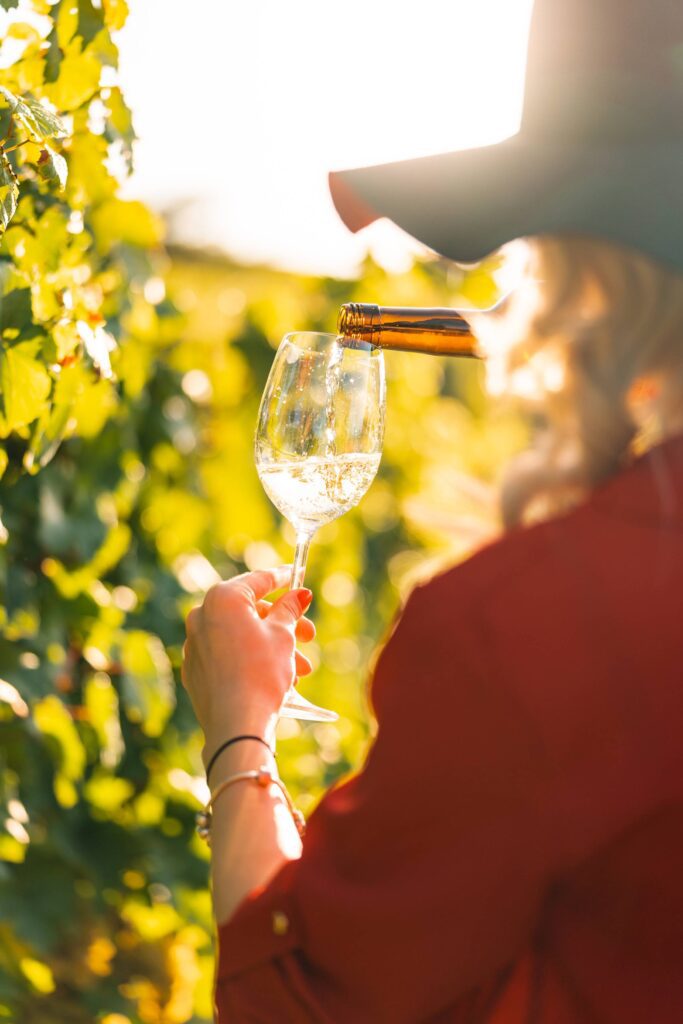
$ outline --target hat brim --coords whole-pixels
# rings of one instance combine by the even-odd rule
[[[595,236],[640,250],[661,261],[683,270],[683,142],[631,143],[550,142],[521,134],[491,146],[329,174],[331,193],[340,216],[353,232],[384,216],[435,251],[457,262],[475,262],[512,239],[528,236],[570,233]]]

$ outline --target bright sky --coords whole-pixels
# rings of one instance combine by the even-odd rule
[[[122,84],[134,112],[137,132],[136,175],[126,191],[162,208],[183,202],[192,203],[178,222],[185,240],[218,246],[241,259],[319,273],[350,275],[369,248],[388,267],[400,270],[417,248],[407,236],[384,221],[353,237],[339,221],[327,192],[327,171],[491,143],[517,131],[521,109],[530,0],[191,0],[131,0],[130,21],[120,36]]]

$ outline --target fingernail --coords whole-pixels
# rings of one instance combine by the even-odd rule
[[[299,599],[302,612],[306,611],[311,603],[313,595],[311,590],[307,588],[301,588],[299,591]]]

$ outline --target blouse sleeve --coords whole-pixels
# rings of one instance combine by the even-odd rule
[[[541,837],[543,810],[541,754],[522,708],[486,670],[486,651],[489,641],[468,608],[466,594],[432,583],[414,592],[378,662],[372,692],[379,732],[362,771],[327,794],[310,820],[302,858],[285,866],[263,890],[252,894],[220,930],[216,991],[219,1024],[262,1022],[331,1022],[344,1024],[413,1024],[417,1021],[463,1021],[490,996],[503,969],[525,948],[533,929],[548,873]]]

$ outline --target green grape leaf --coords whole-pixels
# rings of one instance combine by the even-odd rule
[[[92,220],[99,243],[103,250],[109,250],[118,243],[147,248],[157,247],[162,242],[164,229],[162,220],[141,202],[134,200],[124,200],[116,198],[103,203],[93,211]]]
[[[12,330],[20,333],[32,324],[32,315],[31,292],[30,288],[15,288],[0,296],[0,333]]]
[[[0,145],[0,238],[5,231],[16,211],[19,193],[19,187],[17,179],[6,155]]]
[[[46,406],[43,412],[33,428],[29,448],[24,457],[24,467],[30,472],[34,472],[46,465],[54,457],[67,430],[76,399],[89,387],[89,375],[81,363],[77,362],[61,369],[54,386],[51,406]]]
[[[49,138],[67,137],[68,133],[66,126],[57,114],[36,100],[29,97],[20,98],[5,87],[0,85],[0,93],[4,98],[13,114],[26,130],[33,141],[42,142]]]
[[[11,347],[5,347],[0,350],[0,383],[5,429],[10,431],[30,423],[40,415],[51,389],[51,378],[43,364],[36,359],[36,350],[37,346],[35,342],[25,342]]]
[[[101,71],[101,65],[96,54],[89,50],[85,52],[68,52],[61,61],[59,75],[54,83],[46,85],[45,91],[52,103],[59,109],[65,111],[76,110],[92,98],[99,86]],[[81,139],[89,137],[81,134]]]
[[[45,147],[41,152],[37,165],[39,174],[41,178],[51,184],[56,184],[59,189],[63,190],[66,184],[68,171],[66,161],[64,157],[54,151],[49,147]]]
[[[103,0],[103,7],[106,24],[110,31],[117,31],[123,28],[129,13],[129,9],[127,0]]]
[[[57,696],[50,695],[34,705],[33,712],[34,723],[42,734],[56,741],[58,763],[63,774],[71,781],[78,781],[82,777],[85,766],[85,752],[77,730],[69,713]]]
[[[66,432],[73,405],[64,403],[46,409],[47,414],[38,419],[32,435],[30,446],[24,457],[24,468],[29,472],[35,472],[49,463],[56,453]]]
[[[45,55],[45,69],[44,80],[48,83],[54,83],[57,79],[59,75],[61,62],[63,57],[63,53],[59,44],[57,29],[55,25],[47,38],[48,49]]]
[[[23,99],[21,110],[16,111],[17,116],[21,118],[29,132],[33,131],[34,135],[41,140],[49,138],[62,138],[68,136],[68,131],[62,119],[53,111],[34,99],[28,97]]]
[[[125,749],[120,723],[118,695],[109,678],[101,675],[100,677],[91,678],[84,684],[84,700],[89,713],[89,722],[96,733],[105,763],[112,767],[120,761]]]
[[[83,42],[83,50],[87,47],[97,35],[104,27],[104,18],[103,11],[95,8],[91,0],[78,0],[78,23],[76,34],[82,38]]]
[[[122,698],[128,719],[137,723],[147,736],[159,736],[175,706],[175,693],[170,662],[161,641],[155,635],[139,630],[134,630],[121,635],[120,652],[123,670],[122,683]]]
[[[124,99],[120,88],[112,87],[105,102],[108,112],[105,135],[110,142],[120,142],[122,155],[128,166],[129,170],[132,169],[132,144],[136,137],[133,124],[131,111]]]

